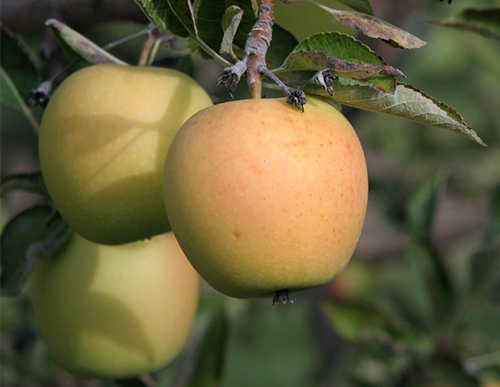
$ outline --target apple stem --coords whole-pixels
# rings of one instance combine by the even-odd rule
[[[245,56],[247,56],[247,80],[253,99],[260,99],[262,95],[262,70],[267,69],[266,62],[266,56],[268,48],[271,42],[274,23],[274,6],[275,0],[262,0],[259,7],[259,11],[257,20],[249,34],[245,47]]]
[[[274,23],[274,6],[275,0],[261,0],[257,19],[248,36],[245,46],[244,54],[243,58],[234,65],[230,67],[225,68],[222,75],[218,80],[218,84],[224,84],[228,88],[231,95],[234,99],[234,92],[238,83],[243,75],[247,74],[247,80],[251,94],[253,99],[260,99],[262,95],[262,69],[268,69],[265,62],[267,51],[272,39],[272,31]]]
[[[262,77],[265,76],[276,84],[288,94],[288,103],[293,105],[303,111],[303,106],[306,102],[305,94],[301,90],[289,88],[274,74],[267,68],[266,61],[266,54],[272,39],[272,35],[274,23],[274,6],[275,0],[261,0],[257,20],[250,32],[246,42],[244,54],[243,58],[234,65],[230,67],[225,68],[221,76],[218,80],[218,84],[224,84],[228,89],[233,99],[237,85],[245,73],[252,98],[257,99],[262,98]]]
[[[155,44],[158,39],[160,32],[161,31],[157,28],[153,26],[148,28],[147,35],[141,54],[139,59],[138,66],[143,67],[147,65],[152,51]]]
[[[281,302],[282,304],[286,304],[288,302],[293,305],[294,301],[289,297],[289,291],[286,289],[281,289],[283,290],[278,290],[276,291],[272,301],[273,306]]]

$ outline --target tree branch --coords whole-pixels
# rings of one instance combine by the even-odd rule
[[[274,23],[274,6],[275,0],[261,0],[259,8],[259,14],[257,20],[249,34],[245,47],[243,58],[234,65],[230,67],[225,68],[222,75],[218,80],[218,84],[224,84],[229,90],[232,97],[241,78],[246,74],[249,87],[251,94],[254,99],[260,99],[262,95],[262,77],[265,76],[287,93],[288,98],[287,102],[295,106],[302,111],[306,100],[304,92],[299,89],[294,89],[287,86],[274,74],[267,68],[266,61],[266,54],[272,39],[272,35]]]
[[[225,68],[222,75],[218,80],[218,84],[224,84],[229,90],[230,94],[234,97],[235,90],[243,75],[246,74],[248,83],[252,97],[256,99],[260,99],[262,94],[262,75],[267,69],[265,60],[268,48],[272,39],[272,30],[274,23],[274,4],[275,0],[262,0],[259,7],[259,14],[256,22],[250,32],[245,47],[243,58],[233,66]]]
[[[256,99],[260,99],[262,94],[262,74],[267,70],[266,61],[266,57],[267,51],[272,39],[272,31],[274,23],[274,0],[262,0],[259,9],[259,16],[248,37],[245,48],[245,55],[247,58],[247,80],[252,97]]]

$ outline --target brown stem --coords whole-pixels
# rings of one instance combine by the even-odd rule
[[[253,27],[246,42],[245,51],[247,58],[247,79],[251,94],[254,99],[260,99],[262,94],[262,70],[267,69],[265,60],[267,51],[272,39],[272,31],[274,23],[274,4],[275,0],[262,0],[260,4],[258,20]]]
[[[138,66],[142,66],[141,67],[145,66],[148,62],[150,55],[155,43],[158,38],[160,31],[155,27],[153,27],[148,30],[148,34],[142,50],[138,64]]]
[[[230,67],[225,68],[222,75],[218,80],[218,84],[223,84],[228,88],[230,93],[233,98],[237,86],[243,75],[247,74],[247,79],[252,97],[256,99],[260,99],[262,94],[262,78],[263,72],[267,69],[265,61],[267,50],[271,42],[272,36],[272,30],[274,23],[274,0],[262,0],[259,7],[259,14],[257,20],[249,34],[246,44],[243,58],[234,65]]]
[[[248,85],[253,99],[260,99],[262,95],[262,80],[263,76],[268,78],[286,92],[288,97],[287,102],[292,105],[303,111],[303,106],[306,102],[306,97],[302,90],[287,87],[280,79],[267,68],[266,63],[266,54],[271,42],[274,22],[274,6],[275,0],[261,0],[259,8],[259,14],[256,22],[251,30],[247,39],[243,58],[234,65],[230,67],[225,68],[222,75],[218,80],[218,84],[223,84],[228,88],[230,93],[233,98],[237,86],[242,77],[246,74]]]

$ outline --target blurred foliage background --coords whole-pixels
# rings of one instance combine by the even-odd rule
[[[170,367],[140,381],[101,382],[79,380],[53,365],[36,333],[28,297],[1,298],[1,386],[6,387],[149,385],[167,386],[290,387],[494,386],[492,380],[500,380],[500,166],[500,43],[467,31],[434,26],[426,21],[444,18],[468,7],[500,5],[496,0],[457,0],[450,6],[437,0],[372,0],[375,14],[429,42],[426,48],[405,52],[365,38],[359,38],[408,76],[408,82],[457,109],[489,146],[485,149],[463,137],[396,118],[345,107],[344,113],[356,128],[366,153],[370,179],[369,207],[364,230],[354,257],[345,271],[328,286],[294,295],[295,304],[271,306],[271,300],[233,300],[220,295],[205,286],[195,328],[185,352]],[[1,124],[1,175],[37,170],[37,140],[25,116],[17,110],[2,105]],[[226,90],[215,85],[222,66],[193,57],[185,58],[182,46],[176,50],[162,48],[155,65],[181,68],[193,75],[218,102],[230,99]],[[101,46],[146,28],[146,18],[132,14],[75,21],[73,27]],[[41,59],[44,80],[71,61],[60,52],[44,27],[11,18],[1,22],[21,34]],[[39,199],[36,195],[16,191],[2,197],[1,223]],[[110,51],[129,63],[137,63],[143,41],[138,39]],[[294,28],[294,22],[283,4],[279,5],[276,16]],[[14,1],[3,1],[2,12],[13,6]],[[37,120],[42,114],[41,107],[33,108]]]

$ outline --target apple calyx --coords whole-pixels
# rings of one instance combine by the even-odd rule
[[[289,293],[288,289],[281,289],[283,290],[278,290],[276,291],[272,301],[272,305],[274,306],[279,303],[286,304],[288,301],[290,304],[294,304],[294,301],[289,297]]]
[[[302,90],[298,89],[294,89],[288,94],[287,99],[287,103],[294,106],[298,109],[303,113],[304,111],[303,105],[307,102],[305,94]]]

